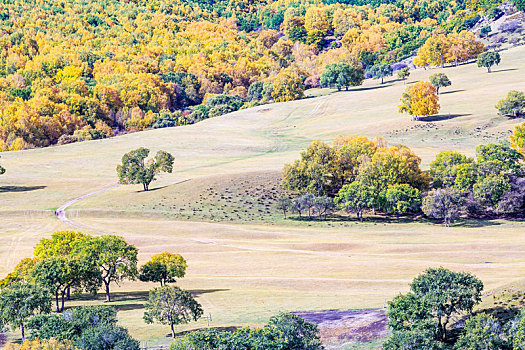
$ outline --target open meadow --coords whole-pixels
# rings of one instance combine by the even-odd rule
[[[316,96],[297,101],[265,105],[206,120],[194,125],[145,131],[111,138],[40,149],[1,153],[1,164],[8,170],[0,179],[0,278],[10,272],[20,259],[30,256],[35,244],[55,231],[72,228],[54,217],[54,211],[72,199],[114,185],[117,181],[115,168],[124,153],[139,147],[168,151],[175,156],[174,173],[161,175],[148,192],[143,192],[140,185],[113,187],[73,203],[66,211],[78,230],[88,233],[112,233],[120,235],[139,249],[139,263],[144,263],[151,255],[164,251],[179,253],[189,262],[186,277],[176,282],[181,287],[195,292],[206,313],[212,315],[211,326],[220,327],[263,324],[277,311],[303,311],[383,307],[386,301],[406,290],[411,279],[430,266],[472,272],[485,283],[485,292],[522,281],[525,268],[525,222],[503,220],[461,221],[448,229],[437,223],[387,220],[377,217],[361,223],[351,219],[316,222],[285,220],[273,207],[273,199],[281,191],[279,179],[283,165],[297,159],[300,152],[314,139],[330,141],[340,135],[382,136],[389,144],[405,144],[421,157],[424,169],[440,150],[456,150],[472,156],[477,144],[506,141],[514,125],[524,120],[498,116],[494,105],[511,90],[525,90],[525,45],[501,52],[503,62],[489,74],[472,63],[452,68],[413,71],[407,82],[367,80],[362,86],[341,92],[325,89],[309,92]],[[142,305],[152,284],[126,282],[113,289],[121,323],[138,339],[155,343],[167,343],[168,326],[144,325]],[[443,89],[440,96],[441,110],[438,115],[415,121],[397,112],[400,97],[406,86],[439,71],[445,71],[453,85]],[[206,327],[206,319],[177,328],[183,330]],[[67,305],[102,302],[102,295],[99,301],[86,301],[81,297]]]

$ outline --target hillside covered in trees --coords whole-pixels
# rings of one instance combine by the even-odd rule
[[[469,30],[480,19],[479,14],[490,14],[499,1],[437,1],[419,0],[395,1],[327,0],[323,2],[282,0],[246,1],[172,1],[162,0],[148,1],[82,0],[50,1],[6,0],[0,3],[0,151],[15,150],[109,137],[119,133],[190,124],[198,121],[269,101],[286,101],[301,98],[305,88],[319,86],[322,72],[328,64],[344,62],[365,73],[379,63],[395,63],[411,55],[424,44],[417,63],[424,66],[436,64],[431,47],[448,40],[449,54],[438,63],[455,63],[476,57],[483,49]],[[427,41],[431,36],[436,43]]]

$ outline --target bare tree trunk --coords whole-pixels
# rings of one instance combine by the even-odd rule
[[[65,289],[62,293],[61,298],[61,312],[65,311],[64,310],[65,304],[66,291]]]
[[[58,289],[55,293],[56,308],[56,312],[58,313],[60,312],[59,303],[59,293]]]
[[[111,302],[110,292],[110,288],[109,284],[111,283],[107,283],[104,281],[105,286],[106,300],[105,302]]]

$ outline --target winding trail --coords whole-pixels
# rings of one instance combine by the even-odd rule
[[[81,200],[94,195],[110,190],[119,186],[119,184],[116,184],[109,186],[96,191],[91,192],[71,200],[61,206],[55,211],[55,215],[57,219],[68,225],[79,228],[85,228],[84,226],[73,221],[68,218],[66,212],[67,208]]]

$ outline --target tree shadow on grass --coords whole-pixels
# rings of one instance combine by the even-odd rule
[[[7,192],[26,192],[38,190],[46,188],[48,186],[0,186],[0,193]]]
[[[450,91],[440,92],[440,95],[452,94],[454,93],[466,91],[463,89],[459,89],[461,90],[454,90]]]
[[[122,306],[117,303],[140,301],[146,301],[149,297],[149,291],[142,291],[120,292],[111,292],[111,298],[112,302],[106,304],[117,307]],[[105,302],[106,297],[104,293],[97,293],[96,295],[90,294],[82,294],[75,296],[73,296],[72,300],[85,301],[94,301]],[[196,290],[189,290],[195,296],[199,296],[205,294],[225,291],[229,291],[229,289],[200,289]],[[160,287],[160,284],[155,284],[151,283],[151,288]]]
[[[347,92],[365,91],[379,89],[388,87],[394,85],[394,82],[385,82],[384,84],[374,85],[376,86],[364,87],[359,87],[351,88],[347,90],[341,90],[341,92],[344,92],[349,91]]]
[[[510,68],[508,69],[504,69],[492,70],[491,73],[504,72],[511,71],[515,71],[519,69],[515,68]]]
[[[137,190],[136,193],[152,192],[158,190],[163,189],[169,187],[169,185],[164,185],[166,186],[162,186],[153,188],[149,188],[148,191],[142,190],[144,189],[140,190]]]
[[[480,227],[497,226],[502,224],[500,222],[484,219],[460,219],[455,221],[454,221],[451,226],[454,227],[462,227],[475,228]]]
[[[507,307],[500,306],[490,307],[492,308],[483,309],[482,312],[493,316],[504,323],[505,323],[513,319],[520,313],[521,309],[520,307],[516,305],[517,306],[505,306]]]
[[[472,114],[448,114],[446,115],[435,115],[424,117],[422,117],[418,120],[425,122],[432,122],[448,120],[460,117],[469,116]]]

